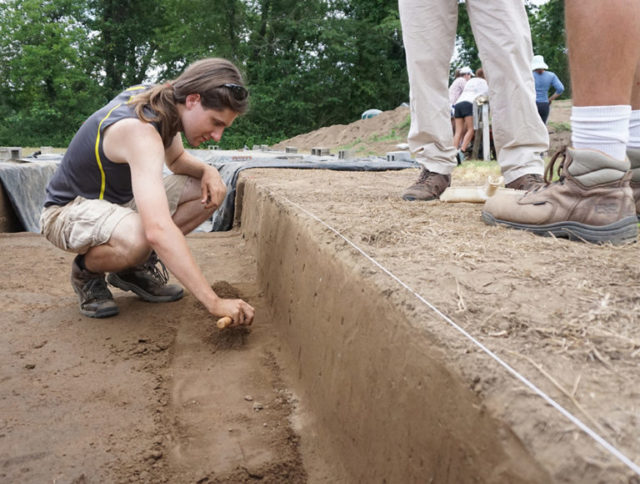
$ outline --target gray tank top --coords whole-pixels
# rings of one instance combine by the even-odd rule
[[[123,119],[130,118],[137,118],[133,105],[129,103],[131,97],[152,87],[140,85],[132,87],[121,93],[105,106],[90,116],[83,124],[73,138],[60,164],[46,188],[45,206],[56,205],[65,205],[79,196],[89,199],[103,199],[112,203],[123,204],[133,199],[130,168],[128,163],[114,163],[105,156],[103,149],[103,133],[107,127]],[[152,117],[154,113],[150,110],[144,112]],[[158,132],[159,130],[157,123],[152,123]]]

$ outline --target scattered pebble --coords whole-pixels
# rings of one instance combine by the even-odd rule
[[[156,450],[152,451],[148,454],[147,459],[151,459],[156,460],[160,459],[163,455],[163,452],[160,450]]]
[[[262,403],[256,402],[253,405],[253,410],[255,411],[259,411],[263,409],[264,408]]]
[[[34,364],[27,364],[23,367],[26,369],[30,370],[35,369],[36,365]]]
[[[247,395],[243,398],[247,401],[253,401],[253,397],[251,395]]]

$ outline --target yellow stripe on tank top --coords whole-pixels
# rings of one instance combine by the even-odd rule
[[[106,185],[106,176],[102,164],[99,152],[99,145],[100,139],[101,127],[104,121],[109,118],[110,114],[122,104],[122,102],[110,110],[105,117],[101,120],[99,124],[96,138],[95,149],[95,153],[96,159],[101,175],[101,186],[99,198],[101,201],[104,197],[104,193]]]

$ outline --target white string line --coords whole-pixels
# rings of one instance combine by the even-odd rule
[[[319,222],[355,249],[367,259],[407,290],[459,332],[492,358],[509,373],[558,411],[619,460],[640,476],[640,467],[610,443],[572,414],[508,364],[492,351],[475,338],[413,289],[344,235],[314,214],[287,198],[282,197],[288,202]]]

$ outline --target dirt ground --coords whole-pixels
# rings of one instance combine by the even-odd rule
[[[640,357],[640,273],[637,244],[615,247],[583,244],[485,225],[480,218],[482,204],[402,201],[400,194],[418,173],[417,168],[395,172],[346,174],[341,172],[315,171],[302,175],[294,170],[253,170],[243,175],[259,181],[275,195],[284,194],[291,203],[303,208],[346,237],[440,311],[639,466],[640,462],[639,419]],[[485,354],[455,331],[451,331],[447,322],[405,288],[398,286],[379,295],[413,313],[415,324],[438,336],[450,362],[463,373],[486,406],[513,428],[525,447],[545,463],[556,482],[638,482],[638,477],[585,433],[496,364],[492,369]],[[337,235],[328,232],[320,244],[342,244]],[[468,178],[454,177],[454,184],[475,184],[468,172]],[[389,278],[374,267],[370,267],[371,277]],[[361,256],[353,254],[354,266]]]
[[[306,477],[290,417],[295,401],[282,382],[276,357],[277,343],[269,327],[269,316],[255,282],[255,261],[247,254],[239,232],[191,235],[189,245],[212,285],[224,297],[239,295],[256,307],[258,315],[251,332],[239,330],[220,331],[201,305],[188,293],[182,300],[168,304],[146,304],[130,293],[113,290],[121,312],[115,317],[96,321],[80,315],[68,279],[72,256],[63,253],[36,234],[0,234],[0,304],[2,343],[0,347],[0,483],[131,483],[306,482]]]
[[[289,390],[279,356],[281,349],[256,279],[255,264],[239,231],[191,235],[188,242],[211,284],[223,295],[240,294],[259,310],[252,331],[218,331],[199,303],[189,293],[179,302],[155,305],[143,303],[131,294],[113,290],[122,313],[105,321],[82,318],[68,281],[71,256],[54,248],[36,234],[0,234],[0,330],[3,334],[0,349],[0,481],[15,483],[100,483],[333,482],[328,466],[306,460],[293,419],[298,397]],[[637,244],[619,247],[587,245],[483,225],[478,204],[414,203],[400,200],[401,191],[417,177],[417,168],[395,172],[369,173],[281,170],[251,170],[242,176],[255,177],[333,226],[571,412],[638,465],[640,461],[640,372],[640,273]],[[499,417],[512,426],[526,448],[550,464],[557,482],[639,482],[629,470],[569,421],[554,427],[547,415],[556,412],[499,368],[484,374],[486,356],[454,339],[443,342],[449,357],[472,382],[471,387]],[[380,133],[406,122],[406,108],[356,123],[369,126],[367,133]],[[418,322],[429,312],[412,294],[400,289],[380,296],[413,311]],[[453,175],[454,185],[480,185],[496,166],[466,171],[462,165]],[[348,145],[350,124],[343,137],[335,131],[311,134],[298,147],[329,146],[332,139]],[[566,123],[569,103],[552,106],[551,123]],[[377,147],[383,152],[397,149],[394,144]],[[557,139],[568,135],[561,128]]]

